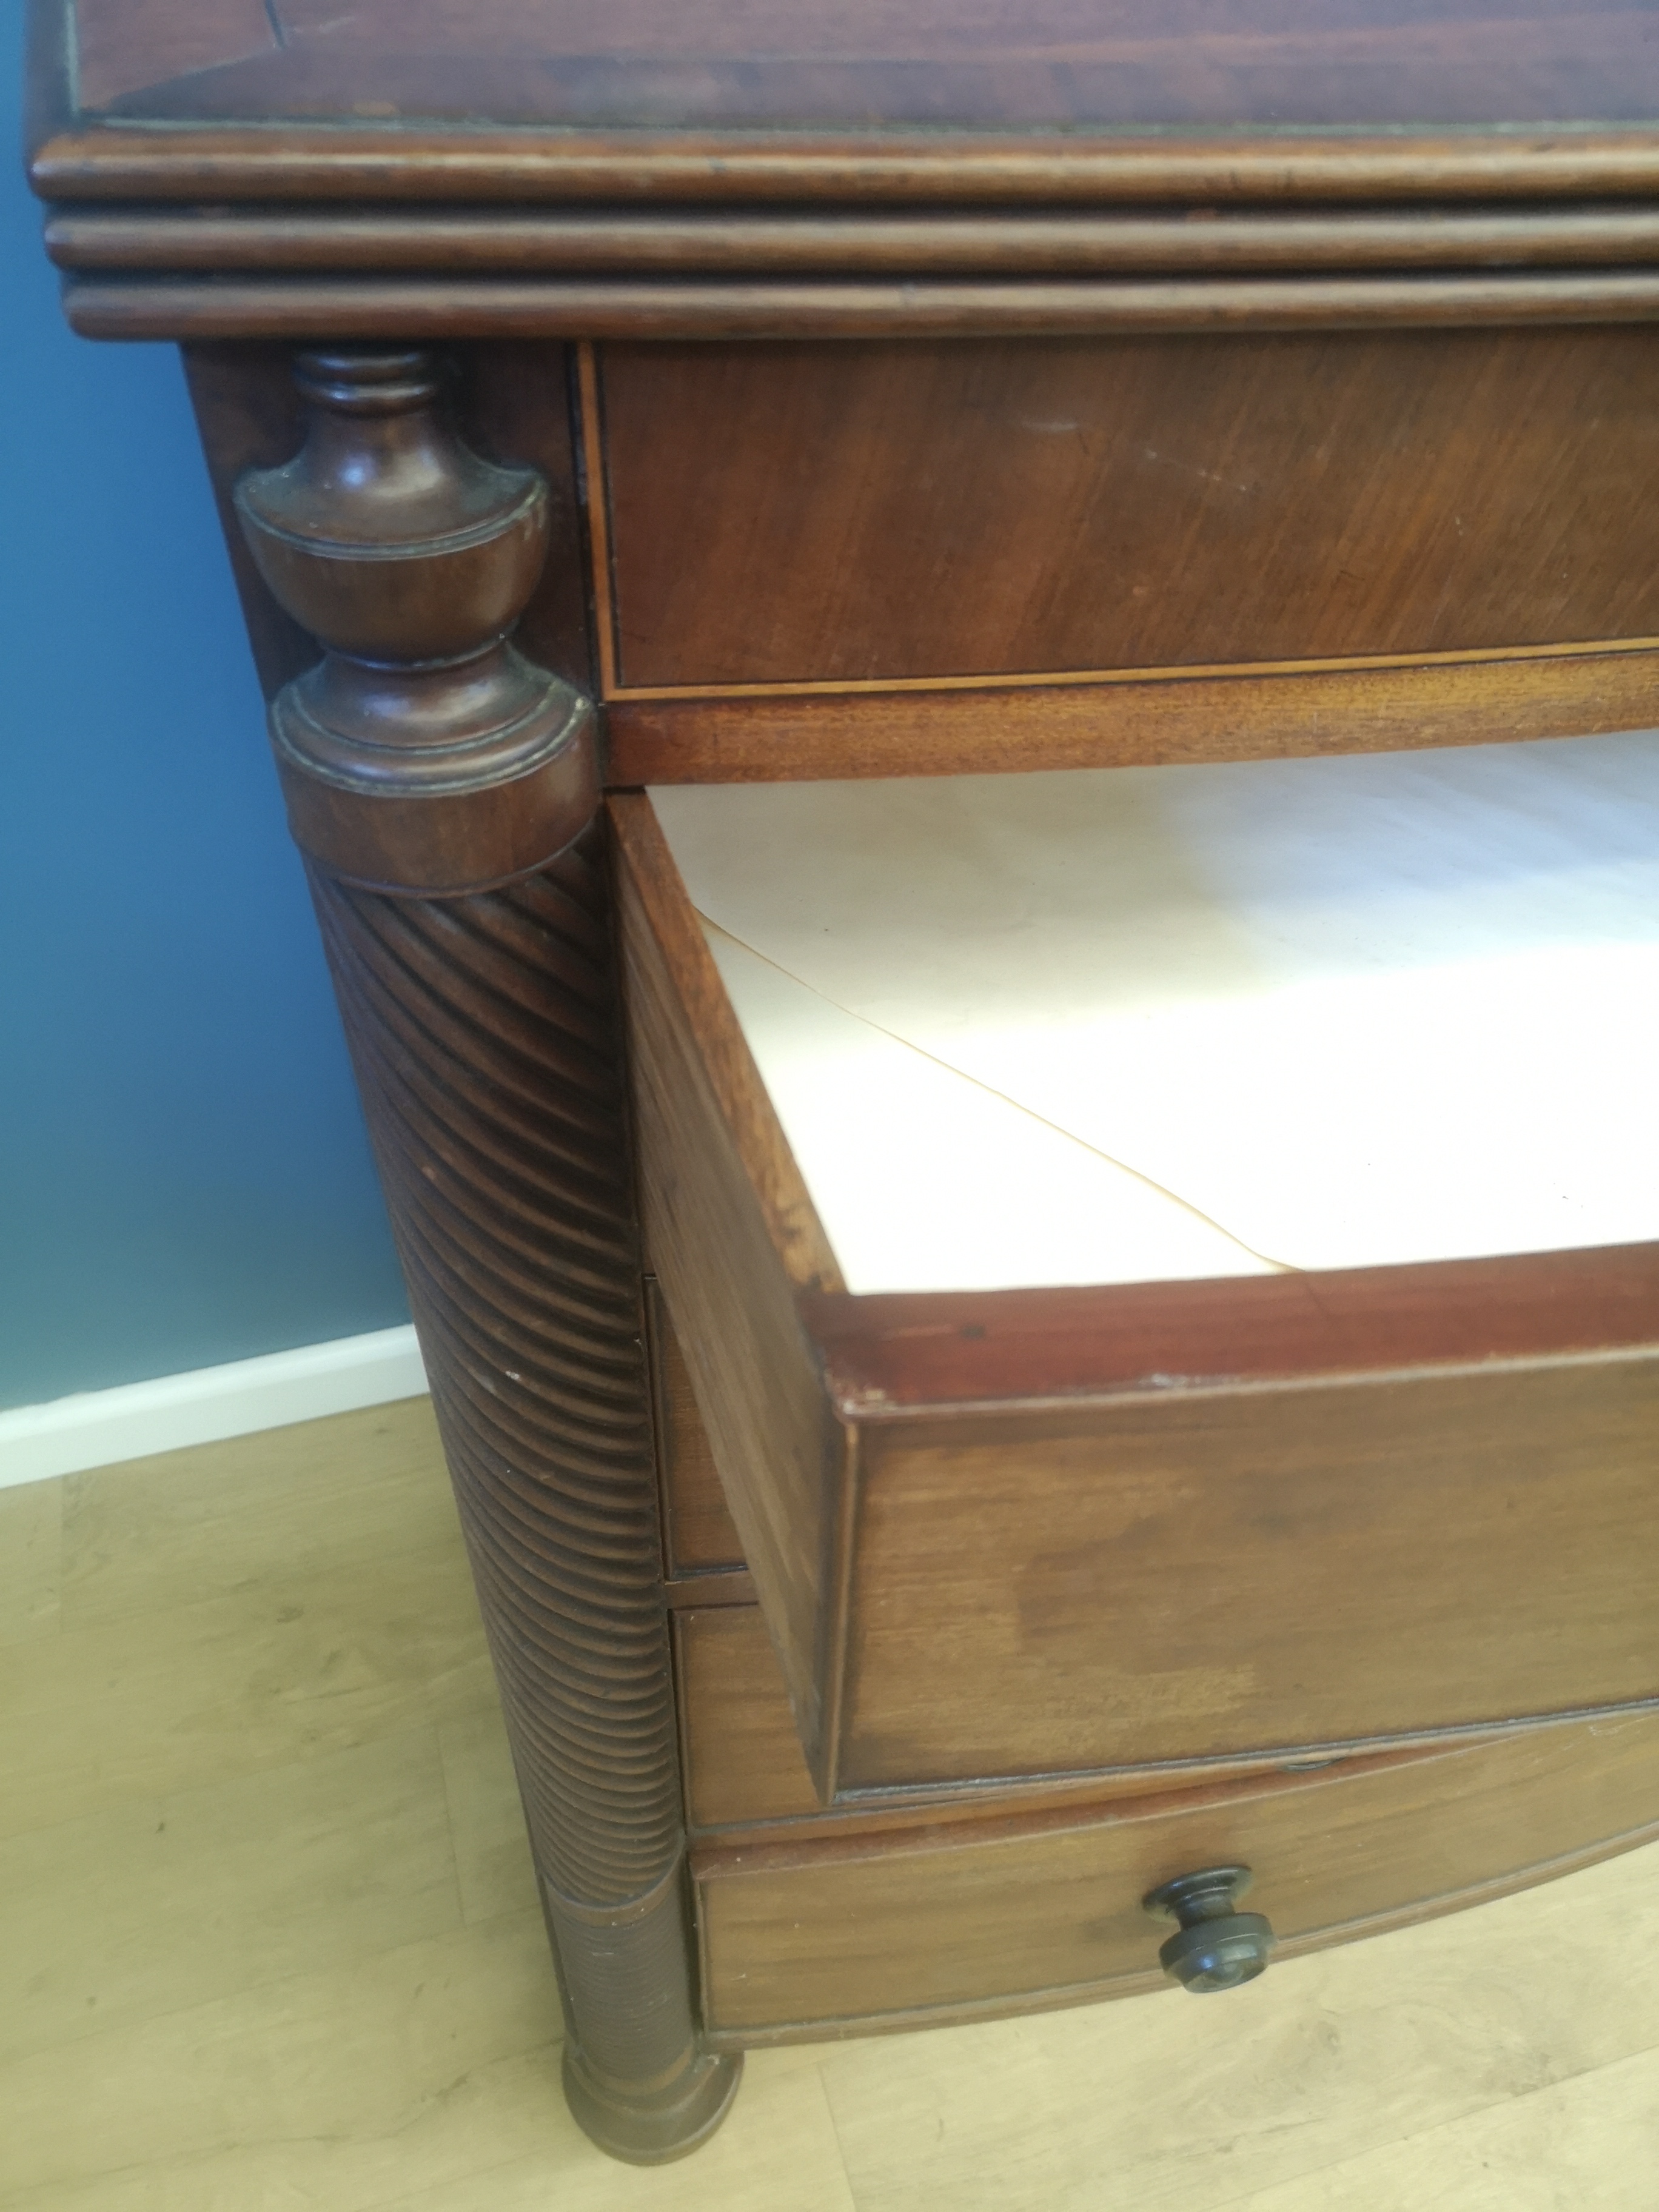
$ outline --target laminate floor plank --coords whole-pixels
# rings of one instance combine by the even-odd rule
[[[735,2106],[715,2136],[690,2159],[652,2170],[622,2166],[598,2151],[562,2112],[534,2154],[482,2171],[466,2181],[425,2186],[389,2202],[376,2212],[546,2212],[556,2204],[559,2212],[855,2212],[817,2066],[776,2063],[785,2053],[751,2054]]]
[[[1650,2051],[1488,2108],[1460,2123],[1417,2134],[1368,2157],[1321,2169],[1289,2185],[1250,2196],[1239,2212],[1651,2212],[1659,2196],[1659,2053]]]
[[[378,1554],[367,1543],[295,1568],[274,1541],[266,1569],[246,1577],[244,1586],[191,1603],[179,1601],[175,1577],[162,1571],[156,1607],[0,1649],[0,1835],[46,1826],[240,1774],[252,1774],[475,1711],[495,1695],[477,1608],[455,1530],[412,1550],[399,1548],[397,1525],[408,1493],[398,1484],[382,1500],[387,1542]]]
[[[357,2212],[425,2179],[433,2185],[472,2175],[482,2165],[535,2153],[563,2106],[558,2080],[559,2009],[539,1911],[442,1934],[131,2024],[0,2066],[0,2203],[7,2212],[277,2212],[298,2206]]]
[[[357,1565],[371,1569],[392,1554],[432,1554],[451,1561],[459,1540],[459,1523],[428,1398],[422,1396],[65,1477],[62,1484],[33,1486],[63,1490],[64,1628],[72,1632],[222,1596],[255,1601],[262,1589]]]
[[[438,1731],[464,1917],[470,1922],[487,1921],[503,1912],[538,1910],[534,1870],[507,1735],[499,1705],[445,1723]]]
[[[1646,2212],[1659,2203],[1659,1979],[1644,1972],[1659,1941],[1659,1845],[1492,1905],[1274,1970],[1252,1988],[1200,2006],[1179,1994],[966,2028],[755,2053],[726,2126],[691,2160],[647,2172],[605,2160],[568,2121],[558,2087],[559,2010],[463,1548],[420,1401],[0,1494],[0,2212]]]
[[[1651,1846],[1521,1894],[1413,1928],[1273,1966],[1260,1981],[1222,1998],[1197,2000],[1178,1991],[1014,2021],[836,2046],[821,2061],[859,2212],[908,2212],[948,2204],[956,2212],[1042,2204],[1042,2212],[1095,2212],[1106,2201],[1145,2212],[1214,2212],[1314,2170],[1368,2154],[1659,2046],[1659,1980],[1636,1968],[1659,1948],[1659,1846]]]
[[[59,1623],[62,1572],[63,1485],[49,1480],[0,1489],[0,1646],[56,1634]]]
[[[461,1917],[442,1768],[433,1729],[417,1729],[332,1755],[135,1803],[8,1838],[0,1855],[0,2057],[46,2049],[105,2027],[168,2013],[299,1972],[365,1958],[457,1925]]]

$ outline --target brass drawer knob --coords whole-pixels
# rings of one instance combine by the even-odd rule
[[[1195,1995],[1233,1989],[1263,1972],[1276,1940],[1267,1917],[1237,1911],[1237,1903],[1253,1879],[1249,1867],[1226,1865],[1176,1876],[1156,1887],[1142,1899],[1144,1910],[1157,1917],[1176,1920],[1179,1929],[1160,1947],[1159,1958],[1166,1974]]]

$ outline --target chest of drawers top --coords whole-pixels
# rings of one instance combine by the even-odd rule
[[[605,13],[523,0],[318,8],[309,0],[35,1],[30,140],[35,186],[55,207],[50,246],[70,276],[70,318],[88,334],[155,337],[583,336],[927,334],[1644,317],[1653,312],[1659,64],[1641,12],[1547,4],[1433,9],[1371,0],[1332,13],[1287,0],[1170,9],[1128,0],[817,8],[778,0],[741,11],[646,0]]]

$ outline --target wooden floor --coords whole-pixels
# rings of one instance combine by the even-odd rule
[[[714,2143],[688,2164],[644,2172],[603,2159],[565,2118],[557,2086],[558,2015],[478,1623],[425,1401],[416,1401],[0,1493],[0,2204],[8,2212],[1107,2212],[1233,2206],[1273,2212],[1656,2212],[1659,2199],[1659,1846],[1474,1912],[1275,1970],[1248,1990],[1198,2005],[1179,1992],[1018,2022],[751,2057],[735,2112]]]

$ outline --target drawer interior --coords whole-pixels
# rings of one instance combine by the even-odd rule
[[[1112,1282],[1372,1266],[1659,1238],[1659,1021],[1644,1011],[1659,1006],[1659,736],[1643,733],[1426,754],[870,782],[667,787],[653,799],[717,966],[849,1290],[859,1292]]]

